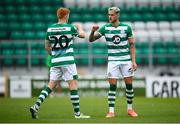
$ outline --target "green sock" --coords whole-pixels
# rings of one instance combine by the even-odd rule
[[[45,87],[41,92],[35,104],[36,109],[38,110],[40,107],[40,106],[44,101],[46,97],[50,94],[52,90],[48,87]]]
[[[115,85],[110,84],[110,86],[108,94],[108,100],[109,112],[113,112],[114,113],[115,102],[116,96],[116,92],[117,86]]]
[[[126,84],[126,91],[127,103],[128,107],[127,105],[128,109],[132,109],[132,105],[134,96],[134,93],[132,84]]]
[[[70,93],[71,101],[73,106],[74,112],[76,115],[80,115],[80,111],[79,98],[78,91],[76,90],[71,90]]]

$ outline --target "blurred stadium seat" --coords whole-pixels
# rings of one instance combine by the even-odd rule
[[[44,63],[45,58],[47,54],[44,48],[44,42],[40,43],[35,43],[44,40],[45,33],[47,29],[48,25],[56,22],[56,17],[55,10],[60,6],[64,6],[70,8],[71,12],[70,21],[71,23],[80,22],[85,30],[88,36],[92,27],[92,25],[96,24],[100,26],[104,25],[108,21],[107,10],[108,6],[116,6],[120,7],[121,11],[120,20],[128,23],[134,30],[135,35],[136,39],[137,55],[141,54],[137,58],[137,62],[143,65],[148,65],[149,44],[153,43],[152,47],[153,51],[154,59],[153,58],[154,64],[161,65],[170,65],[168,64],[176,65],[180,64],[180,58],[176,57],[180,55],[180,15],[179,17],[180,9],[180,0],[40,0],[42,1],[32,0],[27,1],[23,0],[4,0],[0,2],[1,5],[0,10],[0,40],[1,56],[4,57],[2,63],[5,66],[14,65],[14,63],[20,66],[25,65],[29,62],[27,58],[22,59],[18,59],[19,57],[6,58],[6,56],[17,55],[19,54],[24,56],[28,56],[28,41],[31,45],[31,64],[34,66],[39,66]],[[88,38],[87,36],[85,39],[76,39],[74,47],[79,50],[74,52],[77,57],[78,55],[77,62],[80,64],[85,65],[89,65],[89,60],[88,55],[92,56],[92,61],[94,65],[106,65],[106,59],[107,51],[105,48],[105,42],[104,38],[99,39],[98,41],[103,43],[92,44],[92,51],[87,42]],[[15,43],[16,40],[21,41],[23,47],[24,43],[26,47],[22,48]]]
[[[170,23],[167,21],[162,21],[158,23],[158,28],[161,30],[170,30]]]
[[[147,30],[157,30],[158,28],[157,22],[153,21],[150,21],[146,23],[146,26]]]
[[[133,28],[136,30],[145,30],[145,23],[141,21],[137,21],[135,22],[134,23]]]

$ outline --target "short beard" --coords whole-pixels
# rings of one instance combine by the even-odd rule
[[[111,21],[109,19],[109,22],[113,23],[117,21],[118,19]]]

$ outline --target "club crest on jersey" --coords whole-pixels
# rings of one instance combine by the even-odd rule
[[[119,35],[115,35],[111,38],[113,39],[113,43],[115,44],[119,44],[121,40],[121,37]]]

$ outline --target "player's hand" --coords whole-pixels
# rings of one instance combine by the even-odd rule
[[[137,65],[134,61],[132,64],[133,71],[136,71],[137,69]]]
[[[94,32],[98,30],[99,28],[99,26],[98,25],[94,25],[92,28],[93,33]]]
[[[80,23],[76,23],[75,25],[79,31],[79,29],[82,29],[82,25]]]

